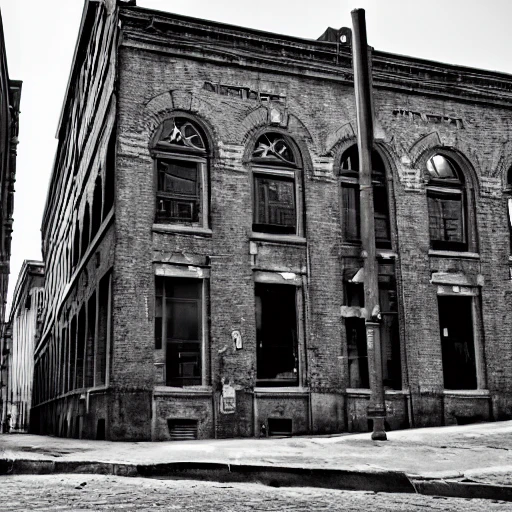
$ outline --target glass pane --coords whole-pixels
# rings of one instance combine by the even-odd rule
[[[269,177],[255,176],[256,197],[255,214],[255,223],[260,225],[275,226],[278,231],[280,227],[287,228],[286,232],[295,232],[296,218],[294,181],[275,177]]]
[[[435,155],[429,159],[427,163],[427,169],[430,174],[432,178],[439,179],[458,179],[457,174],[452,164],[448,159],[441,155]]]
[[[167,327],[167,340],[199,340],[199,309],[197,301],[192,301],[186,302],[174,299],[167,299],[166,303]]]
[[[342,184],[342,195],[344,219],[344,238],[347,240],[360,240],[360,200],[358,187]]]
[[[201,385],[201,362],[200,345],[197,343],[168,343],[166,354],[167,385],[179,386],[188,385]]]
[[[196,279],[178,278],[172,278],[167,280],[166,285],[166,297],[183,298],[200,298],[201,294],[201,290],[202,282]]]
[[[366,342],[366,333],[364,320],[357,318],[346,318],[345,321],[348,353],[349,375],[349,387],[354,388],[369,388],[369,381],[368,362]]]
[[[198,188],[198,163],[194,162],[175,160],[158,160],[159,177],[158,190],[164,192],[173,193],[183,195],[190,195],[197,196],[199,191]]]
[[[283,137],[282,135],[273,133],[268,133],[261,136],[256,143],[253,153],[253,158],[263,158],[273,160],[280,163],[295,164],[295,159],[292,151],[289,145]]]
[[[462,197],[459,195],[436,195],[430,195],[428,198],[430,235],[431,240],[459,242],[464,242],[464,224],[462,202]]]

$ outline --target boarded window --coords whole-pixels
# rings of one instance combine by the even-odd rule
[[[285,385],[298,385],[298,347],[297,332],[296,287],[289,285],[255,283],[255,290],[257,349],[257,375],[258,385],[266,386]]]

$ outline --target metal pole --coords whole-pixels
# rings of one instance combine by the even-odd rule
[[[380,337],[380,316],[378,282],[378,269],[376,256],[371,154],[373,147],[373,119],[371,78],[368,57],[368,50],[365,20],[365,11],[361,9],[356,9],[351,12],[353,24],[353,47],[354,85],[355,89],[357,120],[357,135],[359,159],[360,208],[362,255],[364,262],[364,290],[365,298],[367,351],[371,393],[370,404],[368,408],[368,418],[373,418],[373,431],[371,436],[373,440],[387,440],[384,424],[386,414],[382,372]]]

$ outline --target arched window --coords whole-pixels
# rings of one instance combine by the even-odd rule
[[[353,145],[342,154],[340,166],[340,175],[342,199],[344,240],[350,242],[360,242],[360,201],[359,178],[359,158],[357,145]],[[373,191],[375,232],[376,246],[380,248],[391,248],[391,243],[389,211],[385,166],[378,152],[374,150],[372,154],[372,179]]]
[[[205,135],[199,126],[188,118],[179,116],[168,119],[160,125],[155,136],[152,151],[156,164],[157,179],[156,204],[156,223],[175,223],[204,228],[208,227],[208,149]]]
[[[299,194],[299,179],[297,178],[301,165],[298,154],[288,137],[280,133],[270,133],[262,134],[255,143],[251,158],[252,164],[254,193],[253,222],[252,231],[277,234],[300,234],[299,216],[297,206]]]
[[[427,160],[426,167],[428,181],[427,192],[429,220],[430,244],[432,249],[462,251],[468,251],[468,226],[467,213],[468,209],[465,178],[460,166],[453,158],[441,153],[436,153]]]

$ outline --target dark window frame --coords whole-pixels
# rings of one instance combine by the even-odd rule
[[[286,236],[302,236],[302,204],[301,197],[302,192],[301,181],[302,160],[296,146],[289,136],[277,131],[268,131],[260,134],[257,138],[251,154],[252,186],[253,191],[252,198],[253,207],[252,220],[252,232]],[[260,196],[261,189],[258,183],[263,180],[273,181],[278,184],[293,183],[293,203],[290,208],[290,203],[286,209],[293,210],[292,214],[281,212],[281,218],[293,217],[293,222],[272,222],[271,219],[275,219],[280,216],[277,210],[272,211],[272,201],[268,200],[262,202]],[[261,156],[261,142],[276,143],[276,148],[284,151],[288,157],[281,159],[270,150],[268,156]]]
[[[295,387],[300,385],[300,324],[301,315],[299,309],[300,302],[298,295],[302,291],[300,287],[290,284],[255,282],[255,291],[256,337],[257,346],[256,351],[256,385],[260,387]],[[292,303],[287,304],[288,312],[274,308],[265,307],[263,303],[265,295],[278,294],[282,293],[280,307],[284,304],[284,296],[289,295],[287,300],[291,298]],[[290,320],[294,317],[289,339],[280,342],[275,336],[279,334],[282,320],[287,313]],[[285,371],[277,372],[275,377],[269,374],[275,372],[277,367],[275,358],[267,359],[268,353],[274,351],[284,351],[291,350],[280,363]],[[268,343],[263,339],[270,336]],[[282,335],[288,329],[283,329]],[[267,319],[263,320],[265,315]]]
[[[199,123],[185,115],[178,114],[163,121],[157,129],[152,143],[151,154],[154,161],[155,215],[154,215],[155,223],[171,225],[201,228],[209,228],[209,178],[210,156],[208,146],[208,141],[205,131]],[[196,163],[196,189],[194,193],[161,190],[163,166],[167,165],[169,170],[174,161],[177,168],[181,162],[183,169],[195,167],[190,163]],[[179,143],[179,137],[174,141],[168,140],[173,138],[171,134],[164,135],[169,129],[170,122],[179,128],[187,127],[194,130],[199,138],[198,146]],[[190,211],[190,215],[186,215],[187,209]],[[175,175],[177,182],[179,177]],[[172,183],[172,179],[168,181]]]
[[[424,172],[427,203],[429,238],[430,248],[435,251],[464,252],[478,252],[478,237],[476,209],[475,187],[469,167],[463,158],[455,152],[442,148],[435,148],[427,153],[422,159]],[[434,201],[442,202],[444,198],[446,215],[439,216],[444,227],[444,232],[441,236],[435,235],[433,228],[436,219],[433,207]],[[440,177],[437,172],[432,172],[433,166],[428,164],[437,156],[447,160],[451,172],[451,176]],[[458,212],[460,220],[458,228],[454,226],[447,228],[450,222],[457,220],[450,216],[450,210],[454,212],[453,204],[449,206],[448,201],[453,202],[457,200],[460,204]],[[450,238],[450,233],[454,233],[456,229],[460,230],[460,236]],[[443,230],[439,227],[438,232]]]
[[[207,328],[205,324],[206,292],[205,280],[197,277],[183,277],[155,275],[155,284],[154,348],[161,353],[165,363],[164,382],[166,386],[177,387],[200,386],[204,384],[206,363],[205,344],[205,335]],[[169,329],[170,318],[168,309],[172,304],[189,305],[195,305],[197,313],[196,323],[197,339],[186,339],[170,338]],[[178,352],[178,360],[183,355],[191,361],[197,368],[192,376],[180,375],[185,366],[176,363],[172,357],[174,352]],[[173,285],[190,286],[191,289],[195,287],[197,292],[197,297],[173,297],[171,289]]]
[[[356,144],[352,144],[342,152],[338,169],[338,177],[340,185],[340,197],[342,216],[343,239],[346,243],[361,244],[360,211],[359,172],[359,161],[358,148]],[[390,198],[391,194],[387,182],[387,169],[383,159],[375,148],[372,152],[372,181],[374,204],[374,217],[376,245],[380,249],[392,249],[392,236]],[[349,208],[348,201],[350,192],[354,197],[354,206]],[[384,204],[386,212],[376,207],[379,204]],[[384,230],[378,229],[385,222]],[[381,202],[383,196],[385,202]]]

